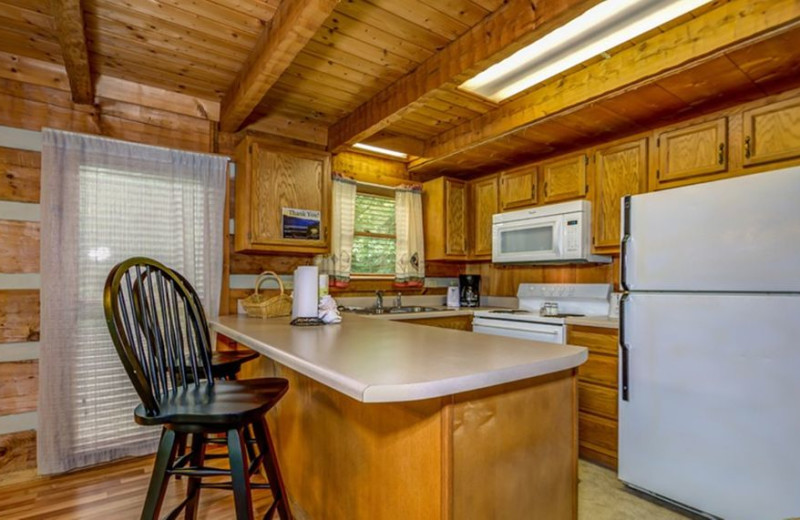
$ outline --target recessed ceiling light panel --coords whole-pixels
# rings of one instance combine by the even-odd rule
[[[463,83],[460,87],[495,102],[499,102],[615,47],[710,2],[710,0],[605,0],[569,22]]]
[[[408,155],[405,153],[397,151],[361,143],[357,143],[353,145],[353,148],[369,151],[375,153],[389,156],[403,159],[407,159]]]

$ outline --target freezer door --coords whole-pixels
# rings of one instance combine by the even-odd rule
[[[623,264],[622,282],[629,290],[688,291],[800,292],[800,166],[789,169],[741,177],[629,197],[630,206],[627,212],[623,203]]]
[[[800,357],[800,296],[669,294],[631,294],[626,300],[621,338],[628,347],[627,400],[619,396],[619,479],[629,484],[728,520],[777,519],[800,517]]]

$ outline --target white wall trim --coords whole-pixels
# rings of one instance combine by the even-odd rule
[[[25,413],[15,414],[10,415],[0,416],[0,434],[6,434],[20,432],[30,430],[36,430],[38,425],[38,416],[37,412],[29,412]]]
[[[39,359],[40,349],[40,342],[24,342],[22,343],[10,343],[0,344],[0,362],[11,362],[35,360]]]
[[[41,132],[22,129],[4,126],[0,126],[0,146],[10,148],[21,149],[41,152],[42,148],[42,137]]]
[[[4,273],[0,273],[0,290],[16,290],[41,289],[41,278],[39,273],[14,273],[10,274]]]
[[[30,203],[6,201],[0,201],[0,220],[29,221],[37,222],[41,220],[41,213],[40,204],[36,203]]]

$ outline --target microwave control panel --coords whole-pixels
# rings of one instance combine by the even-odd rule
[[[581,249],[581,226],[580,217],[573,215],[567,215],[564,222],[565,224],[565,247],[567,253],[579,253]]]

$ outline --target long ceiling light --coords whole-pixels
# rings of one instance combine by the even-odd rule
[[[354,149],[355,148],[375,153],[403,159],[407,159],[408,155],[406,153],[400,152],[393,150],[361,143],[356,143],[352,145]]]
[[[583,62],[710,2],[712,0],[605,0],[569,22],[463,83],[459,87],[496,102],[501,101]]]

